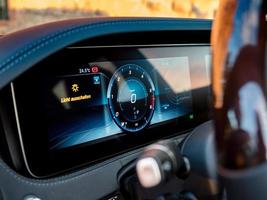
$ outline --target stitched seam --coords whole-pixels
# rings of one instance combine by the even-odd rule
[[[27,46],[18,52],[14,55],[12,56],[0,65],[0,68],[5,65],[12,60],[19,56],[19,54],[23,54],[26,51],[39,43],[40,43],[45,40],[47,40],[53,37],[57,37],[58,34],[63,34],[63,38],[65,33],[66,35],[66,32],[75,31],[76,28],[77,29],[82,29],[76,31],[81,31],[83,29],[87,30],[87,26],[94,28],[96,28],[98,26],[105,26],[114,24],[118,24],[122,22],[119,21],[115,22],[107,22],[96,24],[83,25],[78,27],[73,27],[69,29],[63,31],[59,31],[50,35],[44,37]],[[45,44],[46,45],[48,45],[46,41]],[[127,22],[131,22],[129,21],[124,21]],[[61,37],[59,36],[58,36],[59,38]],[[72,30],[73,28],[74,30]]]
[[[125,24],[148,24],[163,23],[174,24],[178,21],[164,20],[151,21],[145,20],[141,20],[143,21],[122,21],[104,22],[100,23],[83,25],[76,27],[72,27],[72,28],[57,32],[39,39],[32,44],[28,45],[24,48],[18,52],[13,55],[1,64],[0,65],[0,74],[2,74],[10,68],[22,61],[39,49],[44,47],[53,42],[57,41],[57,40],[68,36],[72,34],[87,30],[89,30],[95,28],[100,28],[114,25]],[[3,66],[8,65],[5,67]]]

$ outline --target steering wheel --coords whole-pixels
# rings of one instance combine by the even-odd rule
[[[191,144],[183,144],[183,146],[197,149],[194,155],[190,157],[188,161],[194,167],[198,165],[203,165],[200,162],[196,164],[196,160],[212,164],[215,159],[217,162],[217,167],[213,167],[216,171],[218,181],[224,192],[221,199],[241,199],[245,200],[254,199],[267,199],[267,130],[266,77],[266,45],[267,29],[266,22],[267,0],[222,0],[213,25],[211,44],[212,44],[212,82],[213,104],[215,127],[214,137],[215,143],[215,149],[210,145],[208,152],[214,152],[216,159],[212,158],[212,154],[200,154],[205,151],[198,147],[204,139],[207,141],[210,136],[201,134],[208,131],[201,127],[187,142],[191,140]],[[181,173],[181,167],[187,163],[183,154],[183,147],[181,152],[172,149],[179,149],[179,147],[174,148],[170,141],[167,141],[148,148],[138,162],[136,167],[140,182],[145,187],[151,187],[160,183],[168,176]],[[171,163],[170,170],[166,170],[164,165],[167,162]],[[204,146],[209,146],[208,141]],[[171,152],[175,156],[169,156]],[[203,170],[197,170],[203,174]],[[199,135],[203,136],[200,140]],[[206,164],[205,169],[209,168]],[[154,157],[156,162],[152,161]]]
[[[222,0],[213,26],[212,37],[212,42],[213,66],[212,79],[213,103],[215,122],[215,136],[217,149],[218,169],[218,173],[221,183],[225,188],[228,199],[267,199],[267,192],[266,188],[267,180],[267,165],[266,161],[267,135],[267,115],[266,92],[266,65],[265,58],[266,38],[267,34],[266,29],[266,1],[262,0],[246,0],[242,1],[234,0]]]

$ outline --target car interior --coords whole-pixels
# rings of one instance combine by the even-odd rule
[[[53,199],[76,200],[100,199],[105,200],[165,200],[266,199],[267,167],[266,163],[267,125],[265,54],[266,34],[266,2],[262,0],[221,0],[214,19],[192,19],[157,17],[106,17],[80,18],[61,20],[34,26],[5,34],[0,36],[0,199],[43,200]]]

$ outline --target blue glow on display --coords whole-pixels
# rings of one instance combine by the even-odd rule
[[[112,75],[122,64],[114,66],[109,62],[100,62],[92,64],[99,66],[99,73],[80,74],[58,77],[52,89],[53,99],[49,100],[51,108],[48,114],[48,128],[50,149],[60,149],[112,136],[116,137],[116,135],[123,132],[121,128],[115,123],[109,109],[107,97],[107,88]],[[129,61],[129,63],[135,63],[143,68],[147,71],[153,82],[155,87],[155,101],[154,114],[149,124],[152,125],[171,120],[175,120],[180,117],[192,113],[192,101],[190,71],[188,57],[174,57],[170,58],[159,58]],[[134,78],[128,78],[122,85],[118,94],[119,102],[130,101],[135,101],[146,98],[147,92],[145,86]]]

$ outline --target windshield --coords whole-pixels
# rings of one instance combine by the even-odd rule
[[[122,16],[165,17],[188,18],[212,19],[218,6],[218,0],[0,0],[0,34],[4,34],[39,24],[58,20],[83,17]]]

